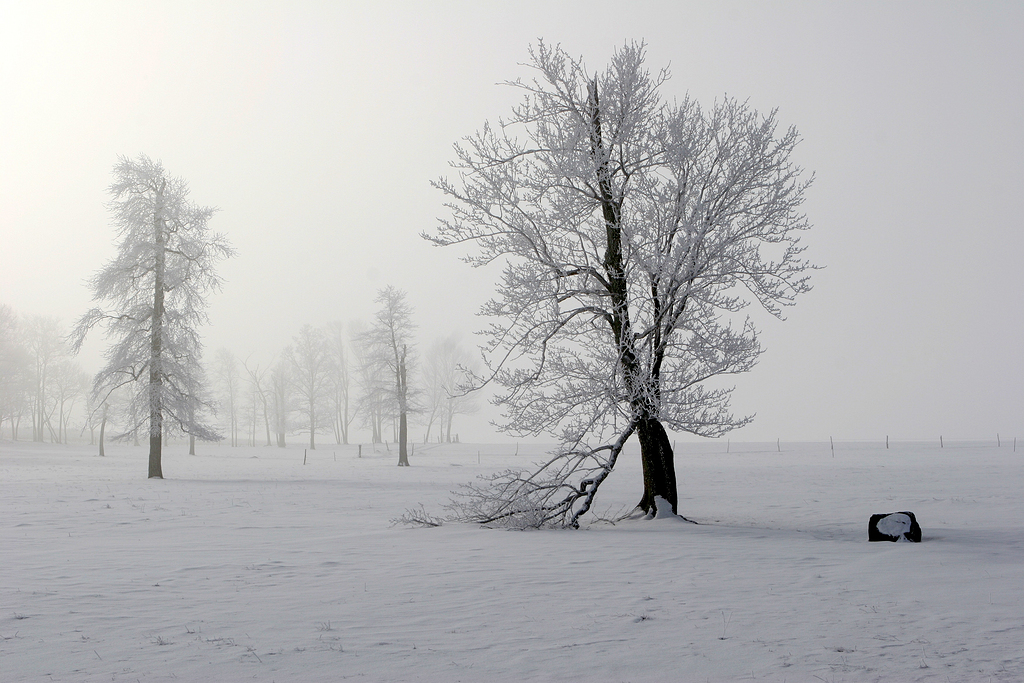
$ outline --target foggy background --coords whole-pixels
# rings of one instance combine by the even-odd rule
[[[754,372],[735,377],[734,408],[758,417],[731,439],[774,440],[988,437],[1024,434],[1024,293],[1021,177],[1024,169],[1024,4],[917,2],[564,2],[244,3],[152,2],[24,3],[0,0],[0,300],[22,315],[56,315],[68,327],[91,306],[86,280],[115,253],[105,193],[117,155],[147,154],[189,183],[195,203],[220,207],[210,227],[227,235],[239,254],[219,267],[226,287],[211,299],[206,361],[221,347],[268,365],[305,323],[370,321],[377,289],[391,284],[409,292],[421,352],[435,339],[456,331],[468,347],[484,323],[474,315],[501,269],[473,270],[459,261],[459,250],[433,248],[417,236],[443,214],[442,197],[428,182],[447,173],[453,143],[505,115],[520,96],[498,82],[531,75],[520,65],[539,36],[585,58],[591,72],[602,69],[613,50],[627,40],[647,40],[650,69],[672,64],[665,97],[690,95],[706,106],[726,92],[765,112],[777,107],[780,127],[796,126],[803,138],[795,160],[817,176],[804,208],[814,228],[803,236],[807,258],[826,268],[813,275],[814,288],[780,323],[751,309],[767,350]],[[486,412],[456,419],[462,441],[496,441]],[[105,339],[95,331],[79,359],[90,375],[98,369]]]

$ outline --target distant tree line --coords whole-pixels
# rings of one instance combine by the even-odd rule
[[[210,408],[208,418],[229,446],[285,446],[299,434],[310,449],[325,437],[334,444],[401,442],[401,416],[404,408],[408,430],[420,432],[415,438],[423,443],[458,441],[455,417],[474,413],[480,408],[476,395],[464,393],[474,365],[474,354],[459,342],[457,333],[432,341],[420,352],[405,293],[390,286],[377,293],[382,306],[372,325],[335,322],[302,325],[287,346],[263,362],[252,353],[242,357],[227,348],[217,349],[205,370],[202,394]],[[9,305],[0,304],[0,438],[65,444],[88,436],[89,444],[101,444],[111,438],[136,444],[148,428],[138,400],[146,398],[143,382],[130,383],[105,395],[92,393],[93,378],[74,357],[68,342],[69,331],[56,318],[16,313]],[[166,425],[165,438],[189,436]],[[404,364],[405,381],[400,385],[397,377]]]
[[[69,443],[69,433],[79,428],[92,430],[96,423],[81,417],[89,414],[88,398],[90,377],[73,358],[66,342],[66,332],[55,318],[34,315],[20,316],[8,305],[0,304],[0,436],[7,434],[12,440],[29,440],[38,442]]]
[[[212,390],[220,409],[217,420],[231,446],[287,446],[289,436],[301,434],[310,449],[317,448],[318,439],[325,436],[338,446],[355,442],[354,429],[362,429],[370,443],[397,443],[400,464],[408,464],[406,448],[411,427],[422,427],[422,442],[451,441],[459,439],[453,428],[455,416],[473,413],[480,407],[474,396],[464,393],[474,366],[474,356],[458,342],[456,335],[433,341],[422,355],[414,335],[413,312],[404,292],[390,286],[380,289],[376,300],[380,307],[369,325],[357,322],[347,326],[337,321],[318,326],[307,324],[300,328],[287,346],[270,359],[260,360],[250,355],[241,359],[232,351],[222,347],[214,355],[208,374],[212,379]]]
[[[192,203],[187,183],[144,154],[134,158],[120,157],[114,169],[108,206],[117,235],[116,254],[89,280],[96,306],[81,316],[69,333],[54,318],[19,318],[9,306],[0,306],[0,435],[6,426],[12,440],[23,438],[29,424],[32,440],[67,443],[74,417],[95,443],[97,429],[101,456],[108,426],[115,427],[113,438],[138,444],[142,435],[149,435],[149,477],[162,477],[162,444],[173,436],[187,436],[194,455],[196,440],[286,446],[289,434],[305,433],[310,450],[316,448],[317,435],[331,434],[338,445],[350,443],[354,423],[370,432],[372,443],[397,442],[400,465],[409,465],[409,426],[423,421],[425,442],[437,424],[437,438],[451,440],[454,416],[477,409],[465,394],[473,373],[471,357],[451,338],[432,344],[421,372],[412,311],[404,292],[389,286],[377,292],[379,308],[369,326],[355,324],[347,333],[340,322],[322,326],[304,325],[286,347],[265,363],[220,348],[209,365],[204,363],[200,329],[207,321],[208,295],[221,287],[216,263],[235,254],[226,237],[207,228],[217,209]],[[91,379],[72,358],[93,328],[102,327],[109,342],[104,367]]]

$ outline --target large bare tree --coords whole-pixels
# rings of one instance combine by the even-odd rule
[[[560,48],[541,43],[529,51],[535,79],[511,82],[525,97],[497,127],[488,125],[456,147],[456,178],[435,183],[449,198],[450,214],[428,238],[440,245],[466,244],[472,248],[466,258],[472,265],[506,264],[495,298],[481,311],[493,320],[486,349],[491,380],[504,388],[496,400],[505,410],[505,429],[512,434],[555,433],[563,446],[538,472],[501,474],[488,486],[473,488],[479,519],[519,519],[575,525],[612,469],[624,444],[635,433],[640,441],[644,488],[638,507],[650,515],[678,513],[673,450],[666,428],[713,438],[750,421],[729,411],[730,389],[706,380],[749,370],[761,352],[753,323],[736,315],[753,301],[775,316],[810,286],[797,235],[809,225],[799,208],[809,181],[791,157],[799,138],[795,129],[779,131],[775,111],[763,116],[745,103],[725,97],[706,110],[688,97],[668,103],[660,93],[669,73],[647,71],[643,44],[628,44],[616,51],[606,69],[596,75]]]
[[[102,323],[113,342],[106,353],[106,364],[95,378],[93,391],[102,396],[129,384],[144,383],[146,391],[132,391],[135,418],[125,434],[136,435],[147,425],[150,439],[149,477],[162,478],[162,440],[166,425],[206,441],[218,438],[216,432],[202,421],[204,372],[201,365],[202,343],[197,329],[207,321],[207,297],[223,283],[214,268],[218,261],[234,254],[225,237],[209,232],[208,223],[216,209],[197,206],[188,199],[189,187],[183,179],[169,175],[159,162],[140,154],[136,159],[121,157],[115,166],[109,206],[118,235],[117,255],[90,280],[95,300],[106,302],[107,308],[93,308],[80,319],[72,336],[76,352],[93,326]]]

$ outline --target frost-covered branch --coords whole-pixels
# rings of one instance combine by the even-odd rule
[[[637,426],[630,423],[614,442],[593,448],[581,444],[574,448],[565,448],[555,451],[548,460],[532,470],[510,470],[480,477],[480,483],[465,484],[446,507],[450,514],[445,518],[430,517],[425,511],[406,513],[403,523],[437,525],[446,520],[519,528],[566,527],[578,528],[582,516],[590,511],[599,488],[612,471],[624,445]]]

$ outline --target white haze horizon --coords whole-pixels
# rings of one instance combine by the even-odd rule
[[[780,125],[801,131],[795,160],[816,177],[804,208],[813,228],[802,236],[808,259],[824,268],[812,274],[814,289],[778,320],[751,308],[766,350],[753,372],[729,378],[735,412],[757,418],[722,441],[926,440],[1024,438],[1024,323],[1023,232],[1024,120],[1024,5],[1007,3],[636,2],[620,16],[615,3],[297,3],[0,3],[0,301],[20,314],[54,316],[69,326],[92,305],[87,281],[115,252],[106,191],[117,156],[148,155],[188,182],[195,203],[219,207],[210,229],[226,234],[239,255],[221,265],[225,288],[210,298],[211,325],[204,330],[207,362],[220,347],[266,365],[307,324],[369,322],[377,290],[389,284],[409,292],[421,353],[435,340],[454,333],[469,347],[486,321],[474,316],[501,272],[498,266],[473,270],[459,261],[460,250],[434,248],[418,236],[444,215],[443,198],[429,183],[448,173],[453,143],[506,115],[520,95],[500,82],[525,77],[528,46],[542,38],[584,58],[591,71],[602,69],[616,46],[645,40],[650,70],[670,65],[672,77],[662,90],[668,99],[689,95],[705,106],[728,93],[764,113],[777,108]],[[509,441],[486,424],[496,412],[460,417],[455,429],[466,442]],[[98,370],[105,339],[95,331],[79,359],[90,374]]]

